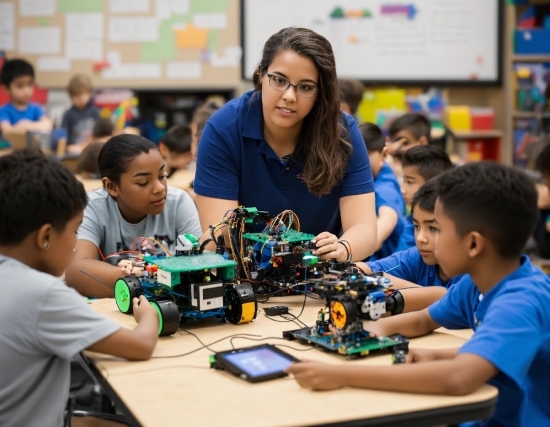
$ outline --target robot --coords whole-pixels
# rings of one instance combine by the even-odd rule
[[[175,257],[164,254],[152,254],[145,251],[137,257],[136,264],[144,268],[140,276],[130,275],[117,280],[114,287],[114,297],[120,312],[132,314],[132,299],[143,294],[159,313],[159,336],[172,335],[178,330],[179,325],[214,317],[235,324],[250,323],[257,315],[257,301],[251,285],[235,280],[236,263],[216,253],[205,253],[194,236],[187,234],[178,237]]]
[[[326,276],[313,282],[314,291],[326,299],[327,305],[319,311],[317,320],[314,326],[286,332],[282,336],[288,339],[296,339],[302,343],[314,345],[346,356],[350,358],[358,358],[366,356],[372,351],[385,350],[401,355],[408,352],[408,340],[400,335],[396,335],[385,337],[372,337],[363,327],[363,320],[378,320],[386,311],[394,312],[397,305],[403,304],[400,293],[392,293],[390,280],[378,274],[365,274],[352,264],[348,263],[327,263]],[[333,278],[327,275],[332,274]]]

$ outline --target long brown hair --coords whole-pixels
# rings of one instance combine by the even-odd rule
[[[254,87],[256,91],[261,91],[261,79],[276,55],[283,51],[292,51],[311,60],[316,66],[319,76],[317,99],[311,111],[304,119],[301,129],[298,143],[292,157],[303,159],[303,171],[306,185],[311,193],[317,196],[328,194],[334,187],[342,182],[346,169],[348,160],[352,150],[349,133],[342,125],[340,121],[341,114],[335,62],[333,51],[329,41],[324,37],[308,29],[291,27],[283,29],[271,36],[264,45],[261,60],[253,78]]]

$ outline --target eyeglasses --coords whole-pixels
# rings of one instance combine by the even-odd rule
[[[265,73],[269,80],[269,85],[274,89],[278,91],[285,91],[291,86],[293,86],[295,90],[297,95],[306,98],[314,97],[319,89],[315,86],[310,84],[299,84],[295,85],[291,83],[286,79],[280,76],[272,74]]]

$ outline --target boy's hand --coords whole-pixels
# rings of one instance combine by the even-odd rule
[[[120,267],[124,274],[129,275],[133,274],[137,276],[141,276],[143,272],[143,268],[135,266],[133,261],[129,260],[121,260],[118,264],[119,268]]]
[[[153,316],[158,317],[157,311],[155,309],[143,295],[138,298],[133,298],[133,312],[135,320],[139,324],[142,319],[147,316]]]
[[[425,349],[410,349],[406,357],[406,363],[417,363],[437,360],[441,358],[438,356],[437,351],[433,350]]]
[[[294,363],[285,369],[285,373],[286,373],[294,377],[301,387],[313,390],[332,390],[340,388],[344,386],[341,382],[341,378],[336,371],[336,366],[314,361],[301,361],[303,362]]]

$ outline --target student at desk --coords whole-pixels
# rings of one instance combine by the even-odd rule
[[[30,102],[32,96],[34,91],[35,77],[34,70],[31,64],[24,60],[20,59],[6,60],[0,72],[0,82],[10,97],[11,101],[6,105],[0,108],[0,130],[3,135],[12,130],[19,131],[35,131],[50,132],[52,129],[52,122],[47,117],[43,109],[40,105]]]
[[[361,260],[372,254],[376,244],[376,223],[372,175],[366,150],[354,118],[341,112],[334,57],[331,45],[324,37],[304,28],[284,28],[269,38],[263,49],[263,56],[254,75],[254,90],[228,103],[213,115],[206,125],[199,144],[197,170],[194,188],[202,227],[206,231],[209,225],[217,223],[227,211],[242,205],[251,206],[277,214],[289,208],[299,216],[303,231],[316,234],[317,253],[322,258],[334,258],[341,261],[351,258]]]
[[[476,334],[459,349],[437,350],[410,350],[406,364],[384,367],[333,366],[314,362],[297,363],[287,369],[303,387],[314,389],[332,389],[347,386],[422,393],[464,395],[488,382],[498,388],[499,395],[495,413],[485,422],[484,426],[550,426],[550,326],[550,278],[530,263],[529,258],[520,254],[537,221],[537,195],[533,184],[524,173],[502,165],[487,162],[469,164],[444,173],[437,180],[437,199],[434,215],[434,225],[438,234],[436,255],[440,265],[449,275],[470,274],[471,280],[465,278],[450,288],[444,297],[425,310],[370,322],[366,329],[381,336],[390,335],[398,332],[410,337],[424,335],[442,326],[450,329],[473,328]]]
[[[2,292],[0,300],[0,381],[0,424],[4,427],[35,426],[62,426],[64,409],[69,396],[70,360],[85,349],[134,360],[145,360],[151,357],[158,338],[158,314],[143,296],[133,301],[134,317],[139,325],[133,330],[129,330],[93,311],[83,298],[58,279],[72,259],[77,241],[77,232],[87,200],[85,190],[69,170],[60,163],[36,151],[22,150],[0,158],[0,215],[3,221],[0,231],[0,269]],[[87,425],[101,426],[101,420],[96,418]]]
[[[124,134],[113,137],[105,143],[99,154],[98,167],[104,187],[88,194],[89,202],[84,213],[84,218],[78,232],[78,241],[74,260],[66,271],[66,283],[78,290],[82,295],[98,297],[113,297],[113,285],[117,279],[132,272],[132,268],[122,269],[97,259],[101,253],[105,256],[127,250],[134,240],[139,237],[153,237],[164,244],[170,251],[174,250],[176,240],[178,235],[189,233],[199,238],[202,234],[195,205],[186,191],[167,186],[164,162],[156,145],[141,136]]]

